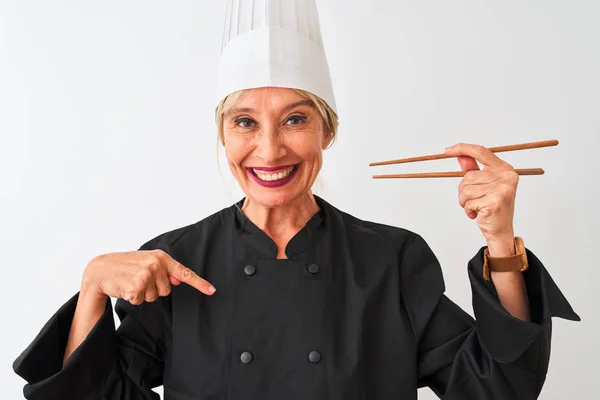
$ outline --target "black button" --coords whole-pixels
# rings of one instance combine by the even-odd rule
[[[318,265],[316,264],[312,264],[308,267],[308,271],[312,274],[316,274],[318,273],[320,269]]]
[[[252,265],[248,265],[244,268],[244,272],[249,276],[251,276],[255,274],[256,272],[256,267]]]
[[[310,362],[314,363],[318,363],[321,359],[321,354],[317,351],[313,351],[309,354],[309,358]]]
[[[251,362],[253,358],[252,354],[249,352],[243,352],[241,355],[240,360],[241,358],[242,363],[247,364]]]

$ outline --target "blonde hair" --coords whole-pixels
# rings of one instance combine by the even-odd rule
[[[336,139],[339,122],[337,115],[325,101],[319,97],[309,92],[299,89],[292,89],[297,93],[304,98],[311,100],[315,108],[320,114],[323,120],[324,128],[331,136],[331,141],[328,147],[332,145]],[[217,107],[215,113],[215,117],[217,126],[218,140],[224,146],[224,130],[223,126],[224,120],[224,112],[226,108],[234,104],[242,97],[246,90],[240,90],[229,95],[222,100]]]

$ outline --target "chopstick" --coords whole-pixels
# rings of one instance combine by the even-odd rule
[[[554,146],[558,145],[558,140],[546,140],[544,141],[533,142],[511,145],[492,147],[488,149],[495,153],[538,148]],[[450,156],[444,153],[440,154],[436,154],[414,157],[386,161],[374,162],[370,163],[369,166],[375,166],[395,164],[408,163],[413,162],[452,158],[456,156]],[[533,175],[528,173],[524,173],[524,175]],[[539,173],[535,173],[534,175],[539,175]],[[530,170],[522,170],[526,172]]]
[[[451,172],[442,172],[420,173],[393,174],[385,175],[373,175],[373,179],[400,178],[431,178],[454,177],[461,177],[465,175],[467,171],[453,171]],[[530,168],[528,169],[514,169],[520,175],[544,175],[544,170],[540,168]]]

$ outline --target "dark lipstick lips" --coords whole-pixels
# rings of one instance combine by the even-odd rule
[[[290,182],[295,176],[300,167],[300,164],[298,164],[285,167],[268,167],[269,169],[257,167],[256,170],[265,171],[265,172],[272,171],[282,170],[289,167],[293,166],[294,168],[290,174],[287,177],[273,181],[264,181],[257,177],[251,168],[247,168],[248,173],[255,182],[261,186],[271,188],[280,187]]]

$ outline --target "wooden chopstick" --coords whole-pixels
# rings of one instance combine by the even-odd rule
[[[433,178],[456,177],[463,177],[467,171],[452,171],[450,172],[443,172],[421,173],[392,174],[388,175],[374,175],[373,178],[375,179],[398,178]],[[514,169],[520,175],[544,175],[544,170],[540,168],[529,168],[527,169]]]
[[[520,144],[492,147],[488,148],[494,153],[529,149],[547,147],[558,145],[558,140],[546,140],[544,141],[532,142]],[[421,161],[433,160],[451,158],[456,156],[450,156],[443,153],[441,154],[437,154],[392,160],[387,161],[375,162],[370,163],[369,166],[375,166],[406,163]]]

